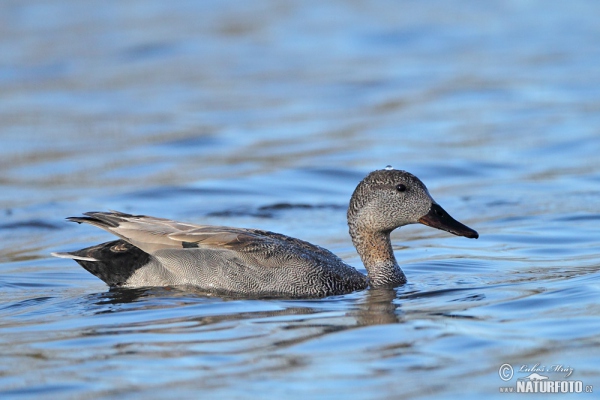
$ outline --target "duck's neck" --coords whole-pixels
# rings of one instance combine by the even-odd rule
[[[361,229],[357,229],[355,225],[350,224],[350,233],[353,243],[356,248],[367,271],[370,286],[375,287],[387,286],[392,287],[406,283],[406,277],[396,261],[393,251],[390,238],[390,232],[372,231]]]

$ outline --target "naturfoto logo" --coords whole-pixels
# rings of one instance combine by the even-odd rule
[[[576,380],[567,380],[575,372],[572,367],[561,364],[555,364],[547,366],[540,363],[532,365],[521,365],[516,372],[524,375],[516,378],[515,386],[499,388],[501,393],[582,393],[580,392],[593,393],[593,385],[584,385],[582,381]],[[500,378],[505,382],[511,381],[515,374],[515,370],[511,364],[506,363],[501,365],[498,371]]]

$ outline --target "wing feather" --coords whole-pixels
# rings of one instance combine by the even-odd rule
[[[288,237],[270,232],[249,229],[220,226],[199,225],[175,221],[167,219],[141,215],[133,215],[116,211],[109,212],[88,212],[83,214],[87,217],[71,217],[70,220],[81,223],[88,223],[112,233],[148,253],[152,254],[159,250],[168,249],[175,249],[185,247],[184,243],[188,244],[192,243],[200,247],[226,250],[241,251],[256,247],[263,247],[277,240],[274,236]]]

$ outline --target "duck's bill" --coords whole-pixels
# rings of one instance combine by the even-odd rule
[[[431,207],[428,213],[419,219],[419,222],[425,225],[452,233],[459,236],[463,236],[469,238],[478,238],[479,236],[477,232],[452,218],[442,207],[434,203]]]

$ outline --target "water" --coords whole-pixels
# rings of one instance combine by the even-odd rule
[[[1,2],[0,7],[0,213],[0,395],[4,398],[387,398],[506,397],[500,387],[513,387],[534,370],[552,380],[582,381],[584,390],[600,391],[600,272],[600,236],[598,202],[600,175],[600,31],[598,2],[181,2],[65,2]],[[95,228],[67,223],[63,218],[91,210],[115,209],[194,222],[270,229],[322,245],[365,272],[346,232],[345,209],[354,187],[369,171],[389,165],[413,172],[427,184],[433,196],[450,214],[480,232],[479,240],[469,240],[421,226],[404,227],[393,234],[396,254],[410,282],[394,290],[372,290],[317,300],[251,300],[219,298],[171,288],[112,291],[73,262],[49,257],[49,252],[72,250],[111,239],[109,235]],[[504,382],[498,372],[504,363],[512,364],[514,377]]]

